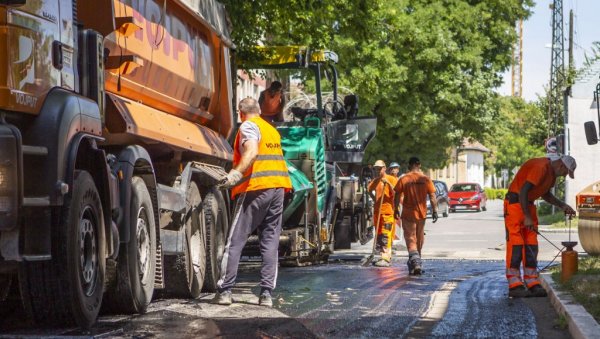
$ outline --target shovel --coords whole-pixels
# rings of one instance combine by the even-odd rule
[[[381,213],[383,201],[384,200],[386,184],[391,186],[387,180],[384,184],[383,192],[379,206],[378,213],[376,221],[376,228],[375,233],[373,239],[372,253],[368,256],[362,264],[362,266],[369,266],[372,262],[374,258],[376,249],[377,238],[379,230]],[[393,190],[393,186],[392,188],[392,198],[394,194]]]

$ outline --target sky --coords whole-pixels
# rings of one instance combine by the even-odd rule
[[[537,99],[537,94],[544,94],[544,86],[550,82],[550,68],[552,33],[551,19],[552,12],[549,7],[553,0],[537,0],[532,14],[523,25],[523,98],[528,101],[533,101]],[[600,0],[563,0],[565,51],[565,64],[568,64],[568,33],[569,11],[573,8],[574,16],[574,59],[576,68],[583,64],[585,54],[591,55],[592,42],[600,40],[600,26],[597,19],[600,14]],[[510,68],[504,75],[504,84],[497,90],[501,95],[511,95],[511,73]]]

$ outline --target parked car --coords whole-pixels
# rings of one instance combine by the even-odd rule
[[[438,214],[444,217],[448,217],[449,209],[448,189],[446,183],[437,180],[433,180],[434,185],[436,190],[435,194],[438,208]],[[427,202],[427,214],[431,216],[431,205],[430,200],[428,195]]]
[[[450,212],[454,212],[457,210],[474,210],[478,212],[486,209],[487,197],[482,187],[476,183],[458,183],[453,185],[452,185],[448,194],[450,207]]]

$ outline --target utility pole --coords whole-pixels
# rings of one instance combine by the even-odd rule
[[[516,26],[516,30],[518,38],[517,42],[513,51],[512,64],[511,95],[515,97],[522,97],[522,80],[523,76],[522,72],[523,60],[522,61],[523,53],[523,19],[519,19],[519,20]]]
[[[556,136],[560,131],[558,130],[559,122],[563,122],[564,88],[565,82],[564,57],[563,13],[563,5],[562,0],[553,0],[553,4],[549,7],[552,11],[552,47],[551,58],[550,81],[550,86],[548,96],[548,136]]]
[[[568,128],[569,119],[568,104],[568,99],[571,94],[571,87],[573,83],[574,66],[573,49],[573,10],[571,9],[569,13],[569,30],[568,53],[568,67],[564,85],[565,87],[563,95],[564,111],[563,121],[564,127],[564,147],[563,154],[570,154],[570,132]]]

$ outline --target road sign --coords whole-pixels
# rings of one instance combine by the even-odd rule
[[[548,155],[556,155],[558,151],[558,146],[556,137],[550,137],[545,140],[545,145],[546,151]]]

